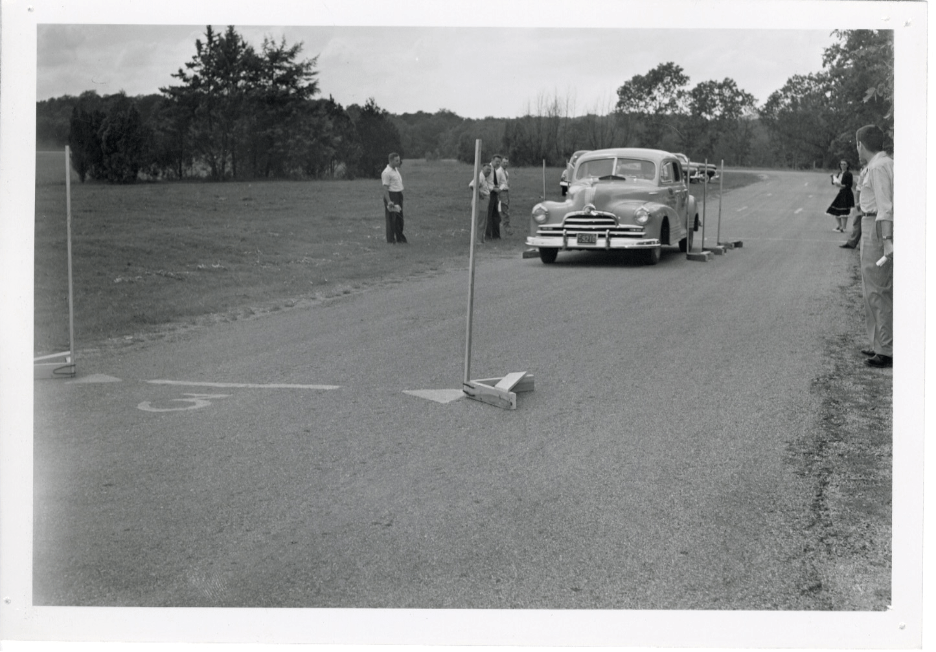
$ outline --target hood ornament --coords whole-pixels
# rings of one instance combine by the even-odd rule
[[[584,205],[583,212],[586,214],[593,214],[596,209],[595,205],[591,203]]]

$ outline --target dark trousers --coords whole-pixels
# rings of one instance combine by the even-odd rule
[[[500,215],[498,209],[498,194],[493,191],[490,195],[487,213],[487,218],[485,234],[486,238],[500,239]]]
[[[853,248],[857,247],[861,240],[862,226],[861,224],[862,220],[861,214],[859,213],[854,216],[854,222],[852,230],[846,244]]]
[[[400,212],[393,212],[389,211],[385,202],[386,236],[388,243],[406,243],[407,241],[403,233],[404,222],[403,213],[403,192],[389,191],[390,200],[400,208]]]

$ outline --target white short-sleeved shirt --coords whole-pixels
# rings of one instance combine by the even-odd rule
[[[404,189],[401,175],[398,169],[394,169],[388,164],[382,173],[381,177],[383,185],[388,187],[389,191],[396,192],[402,192]]]
[[[860,207],[863,213],[877,213],[876,221],[893,221],[893,160],[883,152],[877,152],[868,163],[864,174],[860,181]]]

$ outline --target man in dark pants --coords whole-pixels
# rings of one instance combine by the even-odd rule
[[[388,164],[382,173],[383,195],[385,211],[387,242],[392,244],[399,243],[408,243],[403,233],[404,222],[403,215],[403,183],[399,168],[401,164],[399,153],[393,152],[388,155]]]
[[[861,351],[868,357],[866,364],[872,367],[893,367],[893,258],[894,252],[893,161],[884,151],[884,134],[876,125],[869,125],[857,130],[856,141],[859,158],[868,165],[860,185],[860,209],[862,213],[862,238],[860,248],[860,263],[863,293],[865,301],[866,328],[869,348]]]
[[[491,165],[493,170],[492,174],[493,184],[490,194],[487,215],[486,230],[485,234],[486,238],[495,239],[500,239],[500,214],[498,208],[499,197],[498,193],[497,178],[498,171],[500,167],[502,157],[498,154],[493,157]]]
[[[853,227],[850,235],[847,241],[839,246],[842,248],[848,248],[853,249],[857,247],[861,240],[861,223],[863,216],[860,207],[860,187],[863,180],[867,168],[862,168],[857,182],[855,186],[855,195],[856,215],[854,219]]]

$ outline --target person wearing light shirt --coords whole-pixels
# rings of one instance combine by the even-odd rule
[[[514,234],[510,225],[509,206],[509,175],[508,171],[509,161],[506,157],[502,159],[500,168],[496,172],[499,190],[498,194],[499,198],[498,210],[501,221],[501,226],[508,236]]]
[[[386,231],[387,242],[392,244],[408,242],[403,233],[404,220],[403,215],[403,186],[402,177],[399,171],[401,160],[398,153],[394,152],[388,155],[388,164],[382,173],[383,196],[385,209]]]
[[[488,205],[485,236],[493,240],[500,240],[500,215],[498,209],[499,197],[498,172],[501,164],[502,156],[498,154],[494,154],[491,162],[493,183]]]
[[[490,198],[491,191],[494,185],[491,164],[485,163],[479,173],[479,177],[477,181],[479,198],[479,202]],[[479,210],[480,217],[479,230],[480,241],[484,242],[487,226],[487,209]],[[469,184],[469,188],[474,189],[476,184],[476,180],[472,180]]]
[[[866,364],[872,367],[892,367],[893,355],[893,159],[884,152],[884,134],[876,125],[868,125],[859,129],[856,134],[856,144],[859,157],[866,165],[866,171],[860,182],[859,208],[863,214],[860,257],[867,334],[870,347],[861,351],[868,356]]]

